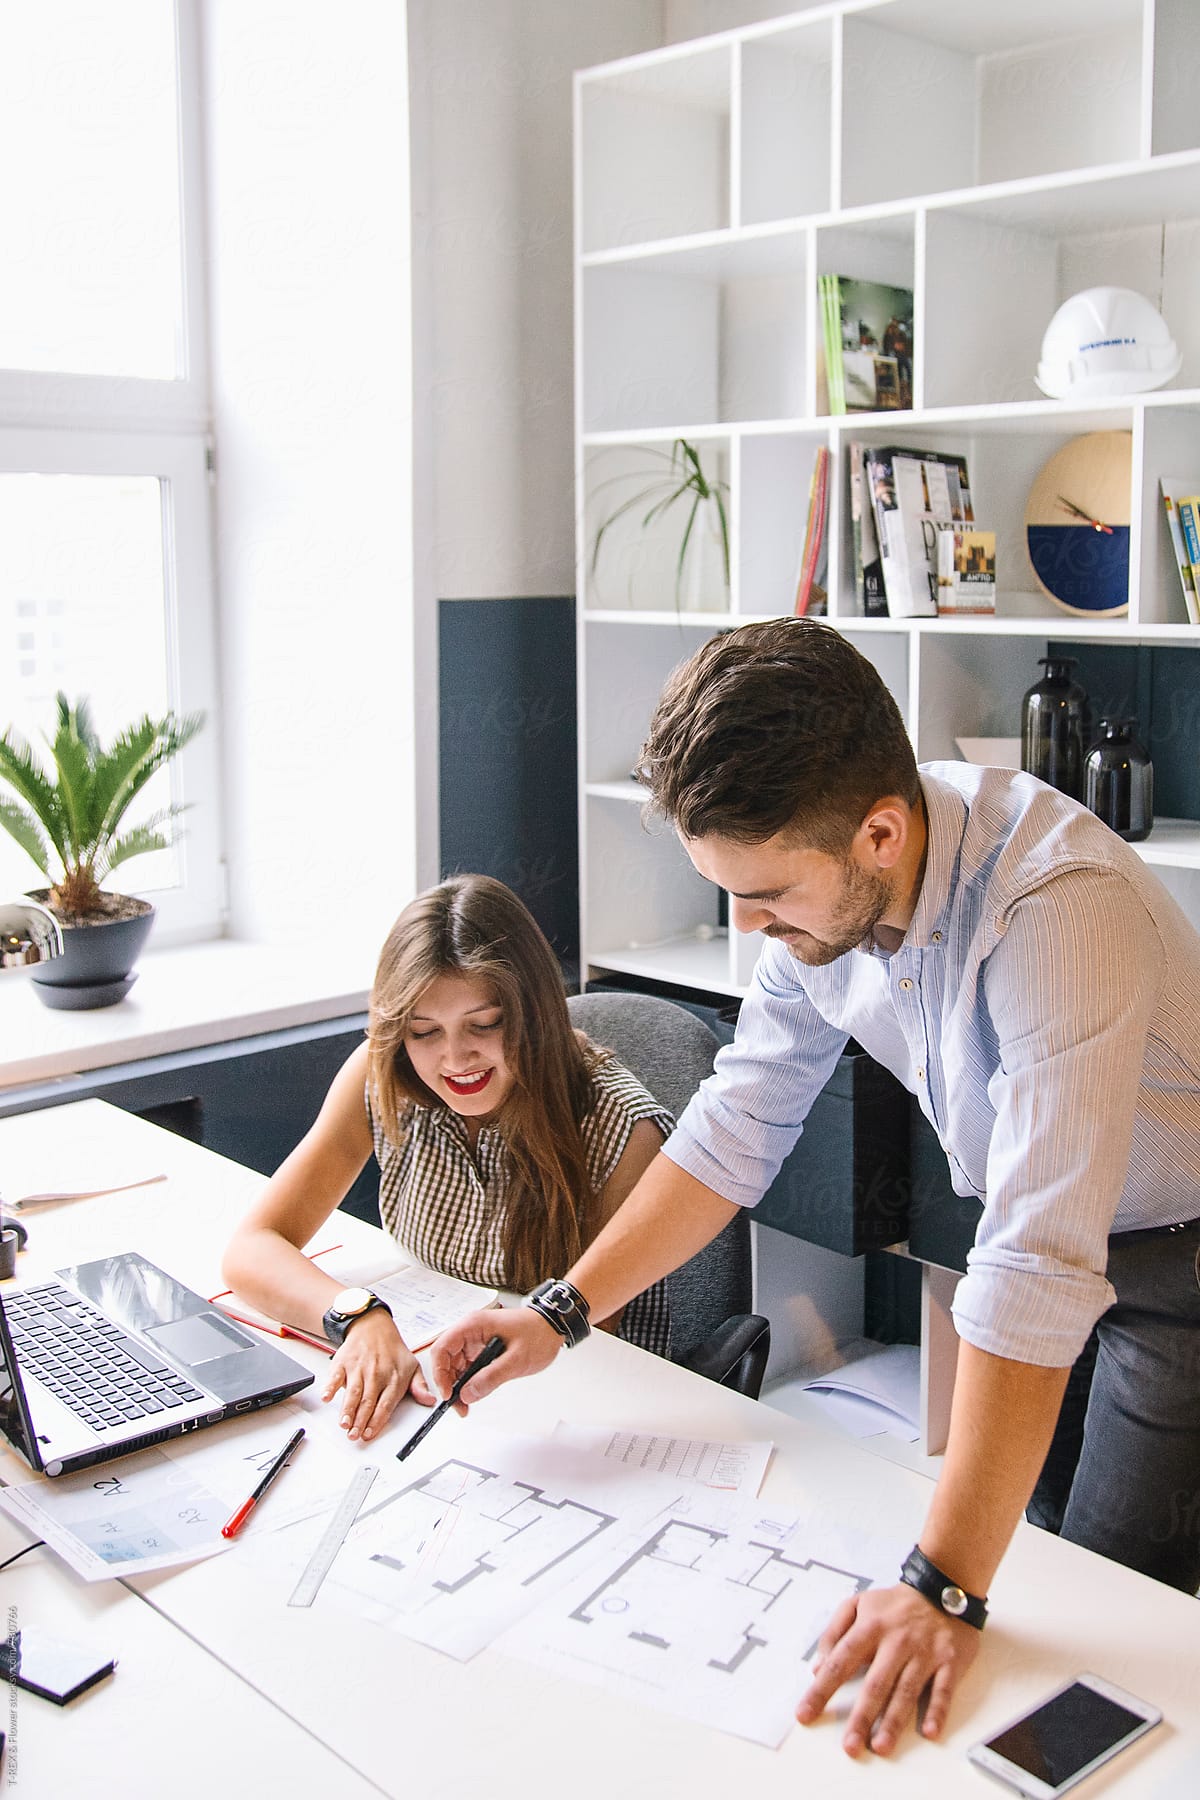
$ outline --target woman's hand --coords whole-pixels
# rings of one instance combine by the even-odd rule
[[[353,1324],[333,1358],[322,1398],[327,1402],[343,1387],[345,1391],[341,1422],[350,1439],[369,1440],[377,1436],[407,1392],[421,1405],[433,1406],[435,1398],[427,1386],[416,1359],[405,1344],[390,1314],[381,1307],[373,1309]]]

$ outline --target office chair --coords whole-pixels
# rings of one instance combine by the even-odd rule
[[[758,1398],[771,1342],[769,1320],[753,1312],[749,1215],[741,1208],[733,1220],[708,1246],[666,1278],[672,1341],[671,1360],[750,1397]],[[607,1047],[676,1119],[711,1068],[719,1041],[699,1016],[661,997],[636,993],[598,992],[568,998],[571,1022],[599,1046]]]

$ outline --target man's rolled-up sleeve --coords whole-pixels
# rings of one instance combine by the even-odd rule
[[[1166,959],[1153,922],[1137,896],[1121,878],[1089,869],[1066,873],[1015,904],[983,976],[988,1007],[998,1037],[999,1065],[988,1086],[996,1117],[988,1157],[984,1211],[952,1309],[960,1337],[994,1355],[1043,1366],[1066,1367],[1076,1359],[1096,1321],[1115,1298],[1106,1277],[1107,1241],[1127,1174],[1149,1025],[1164,978]]]
[[[767,942],[740,1012],[735,1041],[718,1052],[713,1074],[698,1088],[663,1151],[681,1168],[727,1200],[745,1206],[755,1205],[774,1179],[783,1161],[801,1134],[808,1111],[829,1078],[847,1040],[847,1033],[820,1016],[792,970],[790,955],[779,944]]]

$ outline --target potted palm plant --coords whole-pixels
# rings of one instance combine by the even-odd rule
[[[625,515],[641,513],[640,530],[649,534],[670,516],[683,521],[673,557],[675,606],[683,611],[722,609],[727,606],[730,581],[730,549],[726,499],[729,483],[706,472],[698,447],[684,438],[676,438],[669,449],[655,445],[642,446],[642,466],[625,470],[598,484],[592,492],[593,503],[607,490],[613,490],[611,508],[594,531],[590,569],[595,576],[606,535]],[[634,492],[628,491],[630,482],[638,484]]]
[[[0,796],[0,822],[46,877],[50,886],[31,895],[49,908],[62,929],[64,953],[31,971],[41,999],[50,1007],[75,1010],[119,1002],[136,977],[130,973],[153,923],[154,907],[145,900],[106,890],[102,885],[115,868],[137,856],[166,848],[175,840],[175,820],[182,808],[173,804],[126,828],[127,811],[154,774],[188,743],[202,725],[202,715],[152,717],[146,715],[103,746],[94,728],[87,698],[72,703],[59,692],[55,736],[47,740],[52,767],[42,767],[29,746],[11,727],[0,738],[0,778],[18,799]]]

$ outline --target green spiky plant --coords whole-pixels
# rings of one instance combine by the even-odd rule
[[[157,720],[147,715],[103,746],[94,728],[87,698],[71,703],[61,691],[56,697],[57,723],[53,739],[47,738],[53,768],[43,769],[26,741],[10,727],[0,739],[0,778],[18,797],[19,802],[0,796],[0,822],[46,877],[50,885],[47,903],[59,917],[74,918],[113,914],[118,897],[106,894],[101,885],[116,867],[139,855],[167,848],[174,840],[173,822],[183,808],[171,804],[123,832],[122,823],[130,806],[154,774],[189,742],[204,722],[201,713],[178,718],[172,712]]]
[[[730,585],[730,547],[725,498],[729,483],[711,479],[704,470],[698,450],[686,439],[676,438],[669,451],[653,446],[644,446],[647,456],[667,466],[646,482],[640,471],[627,471],[598,484],[593,494],[637,480],[644,480],[637,493],[625,496],[595,531],[590,568],[595,575],[603,539],[613,524],[631,511],[651,502],[640,523],[646,529],[683,501],[688,510],[676,557],[675,600],[678,608],[686,555],[701,507],[711,503],[718,517],[725,587]]]

